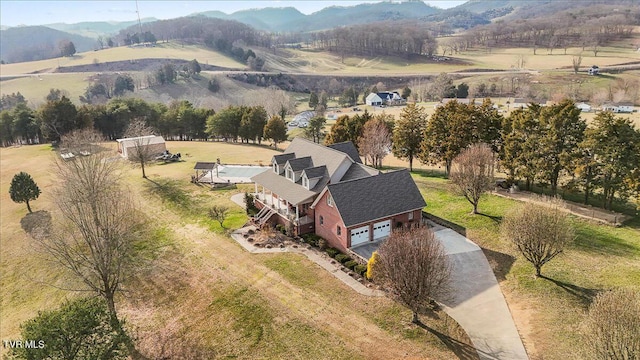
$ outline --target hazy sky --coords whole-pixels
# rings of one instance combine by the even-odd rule
[[[121,1],[88,1],[74,0],[52,1],[22,1],[0,0],[0,25],[5,26],[30,25],[38,25],[63,22],[68,23],[74,23],[88,21],[128,21],[137,19],[135,0]],[[356,0],[348,1],[271,1],[267,0],[259,1],[160,1],[138,0],[138,5],[141,17],[154,17],[160,19],[165,19],[183,16],[202,11],[217,10],[229,13],[244,9],[271,7],[294,7],[303,13],[309,14],[329,6],[353,6],[360,3],[380,1],[360,1]],[[463,0],[426,0],[428,4],[442,8],[448,8],[467,2]]]

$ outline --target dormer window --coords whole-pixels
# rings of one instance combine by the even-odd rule
[[[273,163],[273,169],[274,173],[279,174],[279,165],[277,163]]]
[[[332,197],[330,194],[327,198],[327,205],[332,207],[334,206],[334,202]]]
[[[306,188],[307,189],[309,189],[309,181],[307,177],[306,178],[306,174],[305,176],[302,176],[302,186]]]
[[[287,167],[285,171],[286,178],[292,181],[294,181],[294,174],[293,170],[289,167]]]

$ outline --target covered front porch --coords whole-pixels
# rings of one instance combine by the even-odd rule
[[[314,219],[313,214],[309,208],[312,202],[293,204],[264,187],[257,184],[255,184],[255,190],[253,194],[257,206],[260,208],[266,207],[271,209],[276,214],[285,222],[291,223],[294,227],[297,235],[313,232]]]

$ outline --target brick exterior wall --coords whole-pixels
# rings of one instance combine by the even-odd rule
[[[314,210],[315,216],[315,233],[323,238],[332,246],[344,252],[347,252],[348,242],[348,232],[335,206],[329,206],[327,203],[327,198],[329,194],[328,190],[317,203]],[[337,235],[337,226],[341,226],[341,235]],[[323,224],[320,223],[320,216],[323,216]]]
[[[391,227],[392,231],[398,228],[399,225],[404,228],[419,226],[421,223],[421,208],[413,211],[376,220],[366,224],[360,224],[346,229],[336,206],[330,206],[327,204],[328,190],[317,203],[315,209],[315,214],[316,234],[327,240],[330,245],[339,249],[345,253],[351,245],[350,233],[353,229],[368,225],[369,227],[370,241],[373,236],[373,224],[379,222],[391,219]],[[341,235],[337,235],[337,226],[341,226]],[[323,216],[323,224],[320,226],[320,216]],[[410,220],[410,213],[414,215]]]

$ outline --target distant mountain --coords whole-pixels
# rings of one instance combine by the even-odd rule
[[[547,15],[551,15],[564,10],[585,8],[597,5],[617,5],[621,6],[638,7],[639,0],[564,0],[560,1],[556,0],[537,0],[533,1],[513,0],[470,0],[465,3],[454,8],[457,10],[466,10],[478,14],[511,7],[515,10],[507,16],[511,19],[533,18]]]
[[[355,6],[343,7],[332,6],[306,16],[293,7],[256,9],[239,11],[228,15],[219,11],[202,12],[193,15],[200,15],[217,18],[236,20],[260,30],[283,32],[292,32],[322,30],[336,27],[392,20],[416,19],[443,11],[425,4],[423,1],[407,1],[399,3],[386,2],[361,4]]]
[[[60,52],[58,45],[60,41],[65,39],[73,42],[77,52],[87,51],[96,47],[96,40],[78,35],[68,33],[42,26],[24,26],[22,27],[12,27],[5,30],[0,30],[0,58],[8,63],[40,60],[59,56]]]
[[[123,29],[138,24],[137,20],[135,21],[113,22],[83,22],[72,24],[61,23],[47,24],[43,26],[69,33],[97,39],[100,35],[104,37],[116,34]],[[157,21],[157,18],[146,18],[141,20],[142,23]]]

